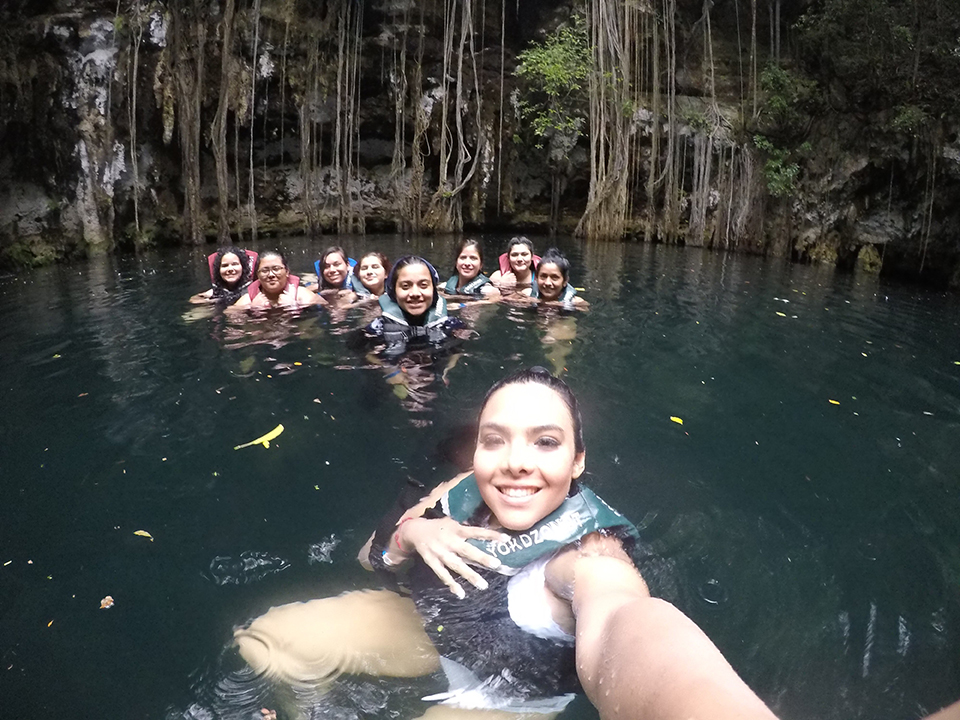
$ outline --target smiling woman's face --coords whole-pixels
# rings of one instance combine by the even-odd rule
[[[557,391],[538,383],[517,383],[504,386],[489,398],[480,417],[478,443],[474,458],[474,473],[481,496],[502,527],[511,530],[526,530],[557,509],[566,497],[572,482],[584,469],[585,453],[576,451],[573,419],[567,406]]]
[[[529,246],[523,244],[514,245],[510,250],[509,255],[509,263],[511,268],[515,274],[524,274],[530,269],[532,261],[532,252]]]
[[[273,295],[278,295],[284,291],[288,281],[288,270],[280,257],[272,254],[264,254],[261,258],[258,270],[258,278],[262,290],[268,294]]]
[[[417,317],[425,313],[433,303],[433,285],[430,271],[425,265],[418,263],[403,266],[397,273],[395,291],[397,304],[409,315]]]
[[[323,266],[322,270],[323,278],[330,284],[336,286],[342,285],[347,275],[349,269],[345,258],[336,251],[327,255],[323,260]]]
[[[383,290],[383,284],[386,276],[386,272],[380,259],[375,255],[368,255],[361,258],[355,271],[364,286],[369,290],[378,294],[382,294]]]
[[[553,263],[545,263],[541,261],[536,274],[537,283],[541,299],[548,301],[555,301],[559,298],[566,284],[562,273],[557,265]]]
[[[481,259],[476,247],[472,245],[467,245],[460,253],[457,259],[456,266],[457,271],[460,277],[464,281],[468,281],[474,279],[479,274],[481,267]]]
[[[231,286],[240,280],[243,272],[243,267],[240,259],[235,253],[225,253],[221,258],[219,273],[222,280],[229,286]]]

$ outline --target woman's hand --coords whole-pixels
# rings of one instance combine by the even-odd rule
[[[456,573],[482,591],[488,587],[486,581],[468,565],[468,561],[495,570],[501,565],[499,560],[468,543],[468,538],[490,541],[504,541],[502,534],[493,530],[463,525],[450,518],[429,519],[419,517],[402,521],[394,537],[396,543],[406,554],[417,552],[437,576],[457,597],[462,599],[466,594],[450,572]]]

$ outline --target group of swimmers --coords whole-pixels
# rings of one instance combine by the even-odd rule
[[[234,247],[221,248],[209,258],[211,289],[191,297],[192,302],[216,302],[227,307],[295,307],[317,304],[343,304],[378,299],[386,295],[396,302],[395,289],[407,279],[412,266],[423,266],[435,280],[431,283],[434,304],[439,295],[456,298],[494,301],[506,296],[519,302],[525,298],[568,305],[586,305],[570,282],[570,263],[557,248],[551,248],[541,257],[535,254],[532,241],[523,236],[511,238],[499,260],[497,269],[488,277],[483,271],[484,257],[482,245],[475,239],[464,240],[457,248],[452,275],[442,284],[433,265],[422,257],[411,255],[400,259],[393,267],[382,252],[370,251],[353,260],[342,247],[333,246],[326,249],[315,263],[316,277],[305,274],[302,278],[292,274],[283,254],[276,250],[259,254]]]

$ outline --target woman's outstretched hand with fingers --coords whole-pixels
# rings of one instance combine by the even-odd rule
[[[394,536],[395,543],[405,555],[417,553],[454,595],[462,599],[465,594],[463,588],[454,578],[451,571],[479,589],[487,589],[487,582],[467,563],[471,563],[496,570],[501,564],[498,559],[467,542],[470,538],[488,541],[503,541],[503,534],[494,530],[464,525],[450,518],[431,519],[419,517],[402,520]]]

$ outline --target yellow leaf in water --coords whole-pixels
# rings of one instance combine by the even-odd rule
[[[671,416],[670,419],[671,421],[680,425],[683,425],[683,420],[679,417],[675,416]]]
[[[777,311],[776,314],[778,316],[782,317],[786,317],[786,314],[782,312]]]
[[[281,424],[268,433],[250,442],[239,445],[234,447],[234,450],[237,450],[255,445],[260,444],[266,448],[270,448],[270,441],[273,440],[281,434],[284,430],[284,426]]]
[[[833,399],[829,399],[828,402],[831,404],[836,405],[840,405],[840,402]]]
[[[144,530],[136,530],[133,534],[137,536],[148,538],[152,543],[154,540],[153,536],[148,532]]]
[[[48,624],[47,626],[48,628],[51,627],[54,621],[55,620],[51,620]]]

